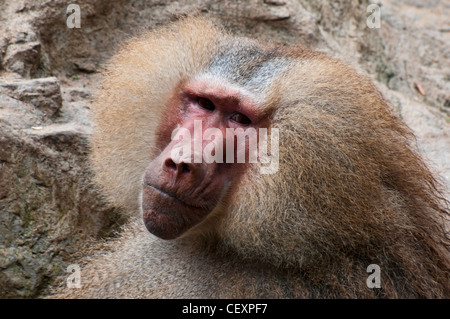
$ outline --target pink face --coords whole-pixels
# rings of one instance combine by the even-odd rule
[[[178,146],[179,140],[172,140],[172,132],[177,128],[183,128],[190,132],[192,137],[192,145],[199,132],[194,131],[195,123],[201,122],[202,133],[211,128],[218,129],[222,134],[223,140],[214,142],[226,144],[226,128],[239,128],[243,129],[265,127],[269,124],[267,118],[256,106],[253,100],[245,96],[239,91],[230,87],[219,86],[203,80],[191,82],[183,85],[177,90],[175,95],[170,101],[157,132],[156,137],[156,147],[162,151],[149,165],[144,173],[142,204],[144,222],[148,230],[155,235],[164,239],[172,239],[178,237],[199,223],[216,208],[220,201],[224,203],[238,181],[250,164],[225,161],[223,163],[203,161],[175,159],[173,155],[174,147]],[[199,148],[204,148],[209,141],[201,140]],[[223,157],[226,158],[226,147],[223,146]],[[236,157],[238,152],[234,151]]]

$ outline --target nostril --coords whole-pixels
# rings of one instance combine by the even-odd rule
[[[181,163],[181,173],[188,173],[190,172],[190,168],[188,164],[184,163]]]
[[[167,158],[164,163],[165,167],[169,169],[177,172],[178,174],[189,173],[191,172],[191,168],[189,164],[181,162],[182,163],[176,164],[171,158]]]
[[[177,166],[175,162],[170,158],[166,159],[164,163],[166,167],[170,169],[175,170],[177,169]]]

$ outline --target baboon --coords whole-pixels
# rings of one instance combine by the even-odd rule
[[[95,99],[93,114],[92,161],[95,179],[111,202],[130,212],[132,222],[124,229],[122,237],[107,243],[105,249],[83,260],[80,289],[62,288],[55,297],[72,298],[430,298],[450,298],[449,269],[449,237],[445,227],[448,217],[448,200],[443,196],[440,185],[417,152],[412,132],[392,111],[382,95],[369,80],[338,60],[300,46],[282,46],[234,36],[205,18],[188,17],[160,30],[149,31],[127,42],[107,65],[102,86]],[[176,144],[185,138],[174,138],[175,129],[194,130],[195,120],[202,124],[202,134],[212,127],[224,133],[222,137],[186,140],[189,145],[199,142],[202,150],[213,140],[217,149],[227,141],[226,130],[230,128],[254,129],[267,128],[269,133],[278,130],[278,171],[262,174],[263,160],[252,163],[194,161],[195,153],[177,159]],[[380,288],[368,286],[368,265],[380,266]],[[216,157],[236,159],[239,152],[235,146]],[[266,153],[273,155],[275,143],[269,139]],[[244,153],[251,147],[244,141]]]

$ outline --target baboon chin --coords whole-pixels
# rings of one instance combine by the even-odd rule
[[[448,201],[441,195],[440,186],[414,147],[414,136],[406,125],[394,115],[383,96],[368,79],[346,65],[326,55],[298,46],[281,46],[233,36],[207,19],[188,17],[165,28],[149,32],[126,43],[108,64],[102,86],[95,99],[93,114],[92,163],[96,182],[112,203],[142,220],[126,227],[122,238],[112,242],[107,252],[91,256],[82,271],[85,280],[80,290],[61,289],[58,297],[119,298],[435,298],[450,298],[449,269],[449,237],[444,227],[448,219]],[[369,269],[379,269],[378,287],[368,285]],[[277,168],[267,172],[268,162]]]

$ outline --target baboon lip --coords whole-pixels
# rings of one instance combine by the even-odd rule
[[[173,239],[178,237],[202,221],[211,211],[203,207],[199,207],[193,206],[180,199],[176,196],[169,193],[156,186],[145,184],[142,200],[142,205],[143,217],[146,228],[153,234],[163,239]]]
[[[190,208],[198,209],[202,209],[202,207],[190,204],[191,203],[187,203],[183,200],[182,200],[173,194],[170,193],[155,186],[146,183],[145,186],[151,189],[152,189],[161,195],[165,197],[169,198],[186,206]]]

